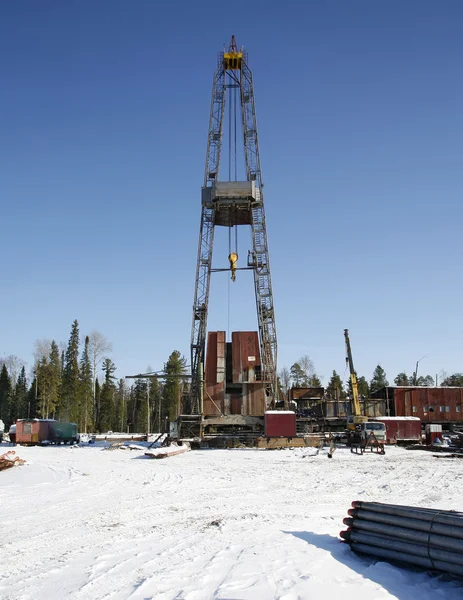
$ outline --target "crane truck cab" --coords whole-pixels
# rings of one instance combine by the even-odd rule
[[[386,429],[385,423],[370,421],[365,416],[361,417],[361,420],[354,416],[349,416],[347,420],[347,441],[348,445],[357,444],[362,444],[366,443],[369,437],[373,435],[380,444],[385,444],[387,440]]]
[[[347,429],[350,431],[355,431],[358,425],[360,425],[366,422],[368,422],[368,417],[367,417],[363,415],[348,415],[347,420]]]
[[[386,443],[386,428],[384,423],[368,421],[362,423],[358,426],[358,430],[362,439],[366,441],[372,432],[376,438],[379,442]]]

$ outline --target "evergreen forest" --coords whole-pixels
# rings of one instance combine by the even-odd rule
[[[187,361],[178,350],[172,351],[163,366],[162,371],[153,377],[130,379],[116,377],[116,366],[110,357],[112,344],[96,329],[86,336],[80,336],[79,323],[74,320],[67,344],[59,344],[54,340],[36,340],[33,367],[28,374],[25,365],[18,357],[11,355],[0,358],[0,417],[7,427],[20,418],[40,418],[76,422],[81,433],[101,433],[111,431],[134,433],[164,431],[167,420],[173,420],[178,416],[182,399],[182,391],[188,380]],[[370,380],[363,376],[358,376],[359,394],[367,399],[371,393],[389,385],[433,386],[438,384],[442,386],[463,386],[463,373],[446,374],[443,370],[437,376],[399,373],[390,385],[382,365],[377,365]],[[303,356],[289,368],[283,366],[278,377],[280,392],[285,395],[290,387],[321,387],[322,383],[309,356]],[[334,370],[325,388],[325,396],[334,399],[345,399],[351,395],[350,378],[344,383],[340,375]]]

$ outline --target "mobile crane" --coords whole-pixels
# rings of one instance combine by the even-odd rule
[[[376,450],[379,454],[384,454],[384,444],[386,436],[385,427],[384,423],[374,422],[369,422],[368,416],[362,415],[359,398],[357,375],[354,368],[349,336],[348,329],[344,329],[346,349],[346,363],[349,367],[352,392],[352,410],[353,414],[347,417],[347,439],[348,443],[351,447],[352,452],[354,448],[363,455],[364,450],[369,446],[371,451]]]
[[[359,398],[357,376],[354,368],[349,336],[348,329],[344,329],[345,342],[346,346],[346,363],[349,367],[352,392],[352,408],[353,414],[347,417],[347,426],[348,430],[355,431],[357,425],[359,425],[368,421],[368,417],[362,415]]]

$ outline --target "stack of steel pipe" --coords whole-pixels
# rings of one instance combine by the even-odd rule
[[[350,544],[352,551],[395,562],[404,563],[463,577],[463,513],[459,512],[370,502],[354,501],[348,512],[349,516],[342,521],[349,529],[340,533],[341,538]]]

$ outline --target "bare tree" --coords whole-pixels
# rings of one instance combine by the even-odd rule
[[[291,378],[290,370],[285,366],[280,370],[279,377],[280,381],[282,390],[285,396],[286,396],[290,386]]]
[[[298,363],[304,373],[305,378],[306,380],[310,379],[314,374],[315,376],[315,370],[313,362],[308,355],[303,355],[298,361]]]
[[[11,380],[11,385],[13,389],[15,389],[19,373],[21,369],[25,363],[18,357],[14,355],[9,355],[0,359],[0,370],[3,364],[6,366]]]
[[[93,402],[95,418],[98,413],[96,405],[96,390],[97,370],[100,364],[101,364],[107,353],[112,351],[112,345],[102,333],[94,329],[89,336],[89,350],[93,373]]]
[[[51,340],[43,338],[35,340],[34,345],[34,363],[37,364],[41,362],[44,358],[48,359],[50,353],[51,345]]]

